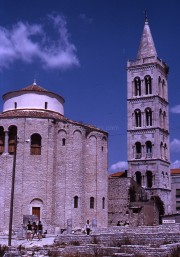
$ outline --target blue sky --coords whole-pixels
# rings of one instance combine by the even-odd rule
[[[144,23],[144,10],[147,9],[149,22],[156,49],[159,57],[169,65],[170,69],[168,80],[169,90],[169,102],[171,159],[172,167],[180,167],[180,86],[179,79],[180,57],[180,0],[160,0],[52,0],[0,0],[0,83],[1,95],[9,91],[18,90],[31,84],[36,79],[37,84],[49,90],[59,94],[65,98],[65,116],[71,119],[100,127],[109,133],[109,168],[111,172],[122,170],[126,167],[127,155],[127,109],[127,98],[126,67],[128,59],[135,59],[137,54]],[[2,100],[0,106],[2,111]]]

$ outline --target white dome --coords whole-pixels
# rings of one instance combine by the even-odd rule
[[[64,115],[64,108],[63,103],[64,105],[64,100],[61,96],[54,93],[50,92],[39,86],[34,83],[31,85],[18,91],[10,92],[3,95],[4,103],[3,108],[3,112],[17,109],[26,110],[47,110],[56,112],[62,114],[60,115]]]

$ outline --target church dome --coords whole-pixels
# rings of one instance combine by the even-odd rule
[[[39,86],[34,82],[33,84],[26,87],[22,89],[17,91],[9,92],[3,95],[4,104],[3,105],[3,112],[15,110],[43,110],[56,112],[62,115],[64,115],[64,100],[60,95],[50,92],[43,88]]]

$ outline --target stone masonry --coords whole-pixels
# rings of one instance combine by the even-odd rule
[[[10,129],[13,125],[17,130],[17,138],[18,138],[16,155],[15,174],[14,208],[13,219],[13,229],[20,227],[23,221],[23,216],[33,214],[33,210],[38,209],[39,218],[48,232],[54,232],[57,228],[66,230],[68,221],[71,228],[82,228],[87,219],[95,221],[99,227],[107,227],[107,133],[95,127],[76,122],[66,118],[61,114],[51,110],[40,108],[36,109],[33,105],[26,108],[26,103],[19,102],[29,94],[29,99],[28,104],[30,104],[32,95],[39,95],[41,100],[45,95],[47,98],[48,92],[34,84],[25,90],[10,93],[10,99],[13,102],[17,101],[16,108],[11,108],[10,103],[8,109],[0,113],[1,143],[3,151],[1,152],[0,159],[0,231],[8,229],[10,206],[10,198],[12,182],[12,171],[14,155],[9,153],[8,149],[10,142]],[[32,154],[32,136],[34,133],[39,135],[41,139],[41,154]],[[48,100],[49,106],[51,105],[51,100],[54,101],[53,97]],[[17,108],[21,103],[21,108]]]

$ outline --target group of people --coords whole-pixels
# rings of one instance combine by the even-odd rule
[[[28,241],[32,241],[35,235],[38,237],[38,240],[41,240],[42,238],[43,227],[41,221],[37,222],[39,223],[37,225],[36,222],[33,222],[32,225],[30,221],[28,221],[27,228],[27,232],[26,237]]]

